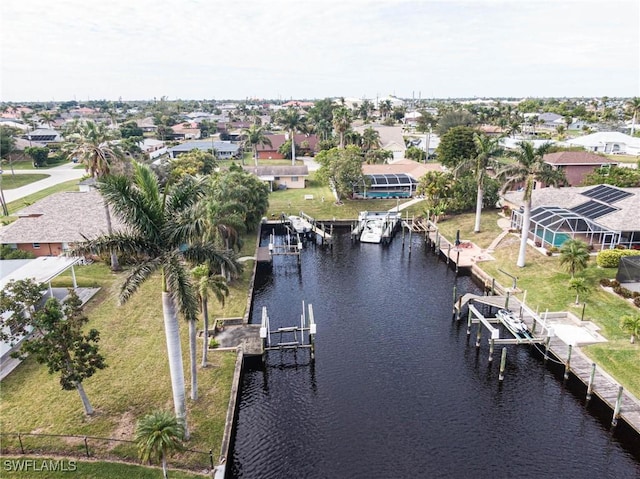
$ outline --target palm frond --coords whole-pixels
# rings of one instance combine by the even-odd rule
[[[176,305],[186,319],[190,321],[196,321],[199,309],[199,305],[195,288],[191,280],[191,276],[185,262],[179,253],[174,252],[167,255],[163,266],[163,270],[167,289]]]
[[[201,264],[205,263],[217,267],[224,265],[231,274],[236,275],[242,270],[242,266],[237,260],[235,253],[231,250],[218,248],[215,244],[209,243],[197,243],[187,246],[182,252],[183,256],[189,261],[194,264]]]
[[[164,255],[148,259],[138,264],[128,272],[128,274],[125,280],[121,286],[119,300],[121,304],[127,302],[130,298],[147,279],[155,272],[162,267],[166,259]]]

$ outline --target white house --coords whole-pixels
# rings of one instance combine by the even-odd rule
[[[636,138],[619,132],[598,132],[592,134],[567,140],[563,143],[569,146],[581,146],[589,151],[616,154],[640,155],[640,138]]]

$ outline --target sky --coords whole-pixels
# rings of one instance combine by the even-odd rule
[[[329,97],[375,98],[391,95],[407,98],[533,97],[640,97],[640,2],[636,0],[472,0],[468,1],[384,0],[0,0],[0,101],[127,100],[174,99],[313,99]]]

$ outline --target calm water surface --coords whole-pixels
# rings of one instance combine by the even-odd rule
[[[298,325],[303,300],[313,304],[318,329],[315,363],[310,361],[308,351],[269,352],[266,367],[256,365],[245,369],[230,474],[238,478],[598,478],[640,478],[640,443],[622,428],[613,432],[608,429],[610,414],[593,403],[585,407],[581,389],[568,387],[527,347],[509,346],[505,382],[498,385],[499,352],[491,366],[487,363],[488,346],[484,340],[479,352],[466,335],[466,323],[452,321],[452,290],[457,280],[458,293],[479,291],[469,278],[459,277],[425,250],[422,240],[414,237],[411,257],[398,236],[390,246],[351,243],[348,234],[339,235],[332,250],[309,247],[302,254],[300,271],[293,257],[274,257],[273,272],[257,277],[252,322],[259,323],[261,306],[267,306],[273,327]]]

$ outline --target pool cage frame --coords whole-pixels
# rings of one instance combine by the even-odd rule
[[[386,173],[384,174],[370,174],[364,175],[364,180],[355,185],[353,194],[354,198],[410,198],[415,194],[418,183],[414,178],[407,174],[392,174]],[[375,193],[381,194],[379,197]]]
[[[620,243],[621,232],[608,229],[579,214],[561,207],[547,206],[541,206],[532,210],[528,238],[543,247],[547,248],[562,246],[556,239],[568,236],[574,239],[581,239],[593,247],[601,250],[614,248]],[[513,210],[511,216],[511,228],[522,230],[524,210]]]

